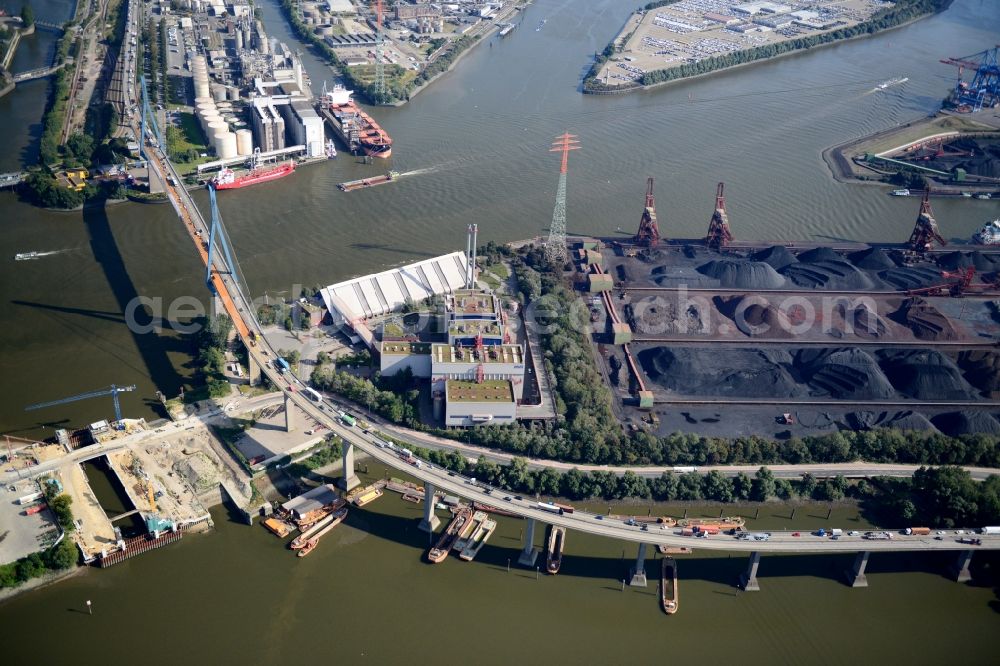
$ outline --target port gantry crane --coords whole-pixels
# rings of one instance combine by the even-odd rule
[[[112,384],[109,389],[98,390],[72,396],[56,400],[33,404],[26,407],[24,411],[33,411],[50,407],[69,403],[81,400],[111,395],[113,399],[117,429],[125,429],[121,423],[122,417],[118,396],[122,392],[131,392],[136,389],[135,385],[127,386],[119,386]]]
[[[653,177],[648,177],[645,204],[638,231],[633,239],[635,244],[644,246],[652,249],[657,247],[661,239],[660,232],[658,226],[655,208],[655,200],[653,192],[654,182]]]
[[[958,80],[950,100],[960,112],[977,112],[1000,103],[1000,64],[998,64],[998,53],[1000,45],[966,57],[946,59],[939,61],[959,68]],[[972,81],[967,83],[963,79],[963,72],[967,68],[975,72]]]
[[[908,243],[911,250],[918,253],[923,253],[931,250],[935,241],[942,246],[947,245],[947,241],[940,235],[936,221],[933,216],[929,196],[930,190],[926,188],[921,204],[921,209]]]
[[[728,245],[733,239],[728,219],[725,202],[724,193],[724,183],[720,182],[717,187],[715,210],[710,221],[708,232],[705,241],[709,248],[720,249]]]
[[[383,5],[382,0],[376,0],[375,4],[376,14],[376,34],[375,57],[376,62],[375,75],[375,88],[376,96],[383,97],[386,92],[384,61],[384,42],[383,19]],[[380,98],[380,102],[387,101]]]

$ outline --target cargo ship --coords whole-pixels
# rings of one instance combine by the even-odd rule
[[[275,167],[266,169],[259,167],[253,159],[250,170],[246,173],[239,176],[231,169],[224,167],[216,177],[212,179],[211,184],[216,190],[237,189],[282,178],[295,172],[294,162],[284,163]]]
[[[377,176],[340,183],[338,187],[341,191],[348,192],[359,189],[390,183],[401,175],[395,171],[390,171],[385,174]]]
[[[304,557],[314,550],[322,537],[341,523],[348,513],[348,508],[341,508],[329,517],[333,519],[306,541],[304,546],[298,549],[297,557]]]
[[[996,245],[1000,244],[1000,218],[985,223],[973,236],[971,240],[974,244],[985,245]]]
[[[554,526],[550,526],[547,542],[546,561],[546,569],[548,573],[554,575],[560,570],[565,538],[565,528]]]
[[[464,561],[469,561],[473,560],[497,527],[496,521],[486,518],[477,529],[459,556]]]
[[[440,563],[446,558],[454,543],[458,536],[473,517],[473,513],[471,508],[463,508],[458,511],[441,536],[435,546],[429,550],[427,557],[429,562],[436,563]]]
[[[467,523],[458,536],[453,546],[453,550],[460,552],[464,550],[471,540],[473,535],[488,517],[484,511],[477,510],[473,515],[472,520]]]
[[[351,98],[352,92],[338,84],[329,92],[324,91],[318,105],[318,109],[335,134],[348,148],[351,153],[356,154],[360,151],[369,156],[379,158],[387,158],[391,156],[392,139],[386,131],[368,114],[360,109]]]
[[[661,562],[661,604],[665,613],[670,614],[676,613],[678,609],[678,592],[677,565],[675,559],[668,557],[664,557]]]

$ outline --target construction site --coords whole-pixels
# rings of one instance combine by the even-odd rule
[[[736,240],[727,212],[723,184],[719,183],[704,239],[668,239],[666,223],[657,219],[653,178],[649,179],[637,233],[629,240],[582,239],[576,254],[576,282],[589,310],[596,350],[623,421],[661,434],[696,429],[701,435],[756,435],[783,438],[834,430],[885,427],[961,434],[1000,434],[1000,384],[996,381],[1000,357],[1000,254],[994,246],[947,247],[925,192],[910,239],[899,244],[760,242]]]

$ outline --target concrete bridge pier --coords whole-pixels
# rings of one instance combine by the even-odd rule
[[[868,561],[870,555],[870,551],[863,551],[858,553],[851,568],[845,571],[845,575],[849,586],[856,588],[868,586],[865,572]]]
[[[348,491],[360,485],[360,480],[357,476],[355,471],[354,452],[353,444],[343,439],[342,451],[343,475],[337,485],[343,490]]]
[[[254,356],[251,353],[248,357],[248,377],[250,386],[256,386],[260,384],[261,380],[261,368]]]
[[[419,529],[426,532],[433,533],[440,523],[439,519],[435,513],[435,489],[432,484],[426,483],[424,487],[425,491],[424,500],[424,516],[419,525]]]
[[[535,520],[532,518],[527,518],[524,532],[524,546],[518,559],[519,564],[526,567],[532,567],[537,559],[538,551],[534,546],[534,540]]]
[[[294,405],[291,401],[287,393],[284,396],[285,432],[292,432],[294,429],[294,413],[293,411]]]
[[[630,576],[629,585],[637,587],[647,587],[647,578],[645,569],[646,543],[639,543],[636,561],[630,572]]]
[[[757,575],[760,559],[760,553],[755,551],[751,553],[747,570],[740,576],[739,586],[745,591],[759,591],[759,585],[757,579]]]
[[[973,554],[973,550],[965,550],[960,552],[956,561],[952,566],[950,572],[952,577],[958,582],[964,583],[970,581],[972,577],[969,568]]]

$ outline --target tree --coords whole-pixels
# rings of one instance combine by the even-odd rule
[[[78,553],[74,543],[71,539],[65,538],[55,547],[45,553],[44,558],[46,566],[50,569],[59,570],[68,568],[74,565],[78,562]]]
[[[648,485],[644,479],[636,474],[632,471],[628,470],[619,478],[617,492],[618,498],[627,498],[631,497],[640,498],[650,498],[650,490]]]
[[[816,480],[810,473],[803,474],[799,483],[799,488],[800,494],[804,497],[811,497],[816,487]]]
[[[733,480],[733,487],[734,497],[738,500],[747,500],[750,498],[752,487],[752,481],[748,475],[740,471]]]
[[[702,499],[701,478],[695,471],[681,476],[678,489],[678,499],[690,501]]]
[[[29,3],[22,5],[20,16],[26,28],[32,26],[35,20],[34,15],[33,9]]]
[[[578,499],[582,497],[582,488],[584,477],[583,473],[579,469],[575,467],[561,476],[560,483],[561,495],[574,499]]]
[[[702,478],[702,494],[707,499],[722,502],[732,502],[734,497],[733,488],[733,483],[718,470],[712,470]]]
[[[672,472],[663,472],[660,476],[653,480],[651,484],[651,488],[654,499],[661,501],[671,501],[677,498],[678,484],[677,478]]]
[[[761,467],[756,473],[752,483],[750,500],[761,502],[766,501],[775,494],[775,480],[772,472],[766,467]]]
[[[49,501],[49,506],[55,515],[60,526],[65,532],[71,532],[75,528],[71,506],[73,498],[66,494],[61,494]]]

